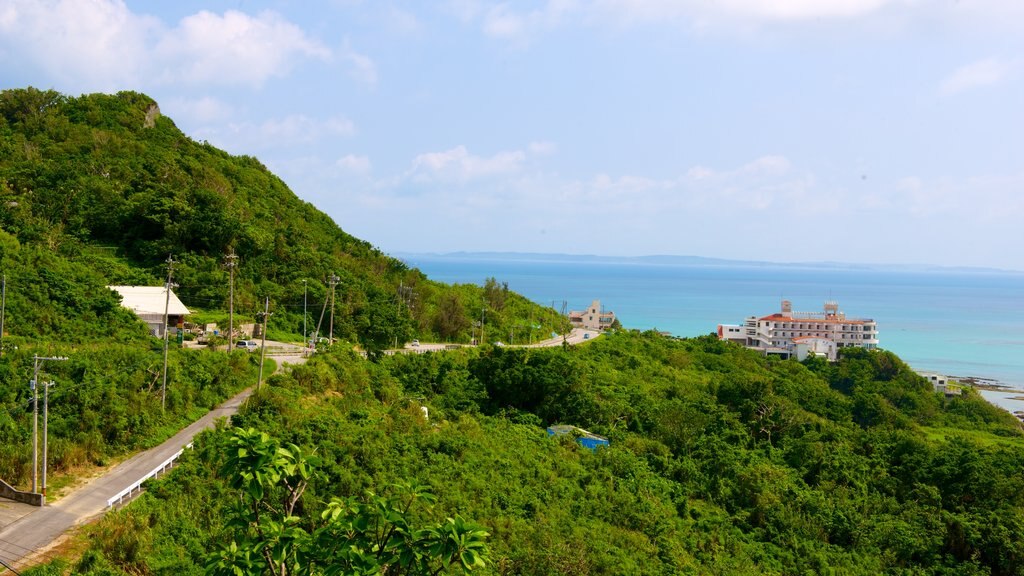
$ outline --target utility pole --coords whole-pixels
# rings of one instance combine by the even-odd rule
[[[315,351],[318,343],[320,331],[330,298],[325,298],[320,317],[319,317],[316,328],[313,334],[313,351]],[[332,272],[332,278],[335,276]]]
[[[30,383],[30,387],[33,394],[33,463],[32,492],[38,492],[38,392],[38,386],[37,386],[39,370],[42,362],[49,360],[54,361],[66,361],[68,357],[47,357],[33,356],[34,364],[33,377]],[[47,427],[46,419],[48,415],[47,407],[44,403],[44,468],[43,485],[45,490],[46,445],[45,442],[45,431]]]
[[[43,412],[44,416],[43,437],[42,462],[42,478],[41,483],[42,493],[45,498],[47,485],[48,453],[48,391],[50,387],[54,385],[54,381],[44,382],[44,408]]]
[[[263,368],[265,359],[266,345],[267,322],[270,315],[269,310],[269,297],[267,297],[265,303],[265,310],[263,313],[263,319],[262,340],[259,371],[258,376],[257,390],[261,387],[263,375]]]
[[[2,280],[2,296],[0,296],[0,357],[3,357],[3,343],[4,325],[5,315],[6,293],[6,274],[4,274]]]
[[[329,329],[329,345],[333,345],[333,328],[335,309],[335,291],[336,285],[340,282],[340,278],[336,274],[332,273],[330,280],[331,288],[331,292],[330,303],[331,309]]]
[[[307,280],[303,278],[304,298],[304,304],[303,327],[303,341],[304,348],[308,349],[309,345],[309,341],[307,329],[307,318],[308,314],[307,309]]]
[[[163,353],[163,381],[161,391],[161,407],[163,413],[165,411],[168,362],[168,323],[169,301],[170,293],[172,285],[172,279],[173,265],[176,263],[170,254],[166,260],[168,267],[168,275],[167,282],[165,286],[165,309],[163,327],[164,346]]]
[[[237,257],[232,247],[232,252],[225,257],[227,261],[226,265],[229,269],[229,329],[227,339],[227,352],[230,353],[234,344],[233,339],[233,286],[234,270],[237,264]]]
[[[33,397],[33,444],[32,448],[33,462],[32,488],[32,492],[37,492],[38,449],[38,392],[36,384],[38,376],[39,364],[39,357],[34,357],[35,363],[33,377],[30,383],[30,387]]]
[[[485,313],[486,307],[482,307],[481,312],[480,338],[481,345],[485,343],[484,335],[485,317]]]

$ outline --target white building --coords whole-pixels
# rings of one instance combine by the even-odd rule
[[[148,286],[107,286],[121,295],[121,302],[122,306],[132,311],[149,326],[151,334],[158,337],[163,337],[164,315],[166,310],[168,317],[167,323],[172,334],[176,332],[176,327],[182,325],[184,316],[191,313],[171,290],[169,294],[163,286],[152,287]]]
[[[956,381],[951,381],[949,377],[943,374],[931,372],[926,372],[918,371],[917,374],[925,378],[933,387],[934,391],[942,393],[947,396],[956,396],[962,394],[962,390]],[[952,386],[949,384],[955,384]]]
[[[720,339],[732,341],[765,354],[773,354],[802,360],[811,355],[823,357],[833,361],[837,358],[838,350],[845,347],[878,348],[878,330],[874,320],[868,319],[847,318],[834,301],[825,302],[823,312],[794,312],[789,301],[784,299],[780,312],[764,317],[749,316],[743,325],[718,325],[718,335]]]
[[[576,328],[582,328],[592,330],[605,330],[611,327],[616,318],[614,312],[603,310],[599,300],[594,300],[586,311],[569,311],[569,320],[572,326]]]

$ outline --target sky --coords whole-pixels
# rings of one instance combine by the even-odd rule
[[[53,89],[69,95],[129,90],[147,93],[186,135],[236,154],[254,156],[348,232],[392,253],[491,251],[631,256],[665,254],[786,262],[906,263],[1024,270],[1024,3],[1013,0],[563,0],[496,2],[477,0],[290,0],[235,1],[0,0],[0,87]]]

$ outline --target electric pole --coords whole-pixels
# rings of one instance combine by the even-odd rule
[[[329,329],[329,345],[333,345],[333,328],[335,309],[335,293],[336,285],[340,282],[340,278],[336,274],[332,273],[330,280],[331,288],[331,292],[330,303],[331,309]]]
[[[229,269],[229,329],[227,339],[227,352],[230,354],[233,344],[233,286],[234,270],[237,263],[236,261],[238,257],[232,248],[232,252],[225,257],[227,261],[226,265]]]
[[[6,274],[4,274],[2,280],[2,296],[0,296],[0,357],[3,357],[3,342],[4,326],[5,314],[6,292]]]
[[[263,319],[262,340],[260,360],[257,388],[258,390],[260,387],[262,382],[264,361],[265,361],[266,344],[267,322],[270,315],[269,310],[269,297],[267,297],[265,303],[265,310],[263,313]]]
[[[44,416],[43,437],[42,460],[42,478],[41,483],[42,493],[45,498],[47,488],[48,450],[48,391],[50,387],[54,385],[54,381],[44,382],[44,408],[43,412]]]
[[[308,349],[309,345],[308,339],[307,324],[307,318],[308,314],[307,309],[307,280],[303,278],[304,298],[304,304],[303,327],[303,331],[304,347]]]
[[[326,297],[322,308],[320,317],[319,317],[315,331],[314,331],[312,340],[314,341],[312,351],[316,351],[316,345],[318,344],[319,336],[320,331],[330,298]],[[334,276],[332,272],[332,277]]]
[[[34,364],[33,377],[30,383],[30,387],[33,394],[33,463],[32,492],[38,492],[38,391],[38,376],[40,367],[43,362],[48,360],[53,361],[66,361],[68,357],[47,357],[33,356]],[[48,413],[46,404],[44,404],[44,451],[43,456],[44,460],[43,485],[45,491],[46,447],[45,432],[47,428],[47,419]],[[48,400],[48,395],[44,400]]]
[[[168,362],[168,322],[169,302],[172,280],[173,265],[177,262],[173,260],[171,254],[166,261],[168,266],[168,273],[167,282],[165,286],[165,309],[163,327],[164,346],[163,355],[163,381],[161,391],[161,408],[163,413],[165,411]]]

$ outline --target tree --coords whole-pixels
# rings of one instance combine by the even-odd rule
[[[498,281],[493,276],[485,280],[484,293],[488,307],[496,311],[500,311],[504,308],[506,298],[509,292],[507,282],[503,282],[499,285]]]
[[[398,343],[405,343],[411,338],[412,332],[411,320],[406,309],[391,298],[382,293],[371,290],[370,299],[360,312],[357,319],[357,331],[360,342],[365,348],[371,357],[376,357],[389,347]]]
[[[469,321],[466,316],[465,310],[458,293],[451,292],[443,296],[435,320],[436,329],[439,335],[444,339],[448,340],[457,336],[467,328],[469,327]]]
[[[347,574],[381,575],[420,574],[436,575],[451,568],[465,573],[487,565],[487,531],[457,515],[442,522],[419,527],[411,520],[414,506],[434,503],[436,499],[425,486],[403,483],[392,486],[388,495],[367,494],[363,497],[334,497],[326,504],[318,523],[296,516],[296,507],[314,476],[318,459],[293,444],[283,446],[266,434],[250,428],[234,430],[229,443],[230,451],[221,469],[239,498],[229,525],[234,531],[233,539],[208,557],[206,573],[215,576],[314,574],[328,576]]]

